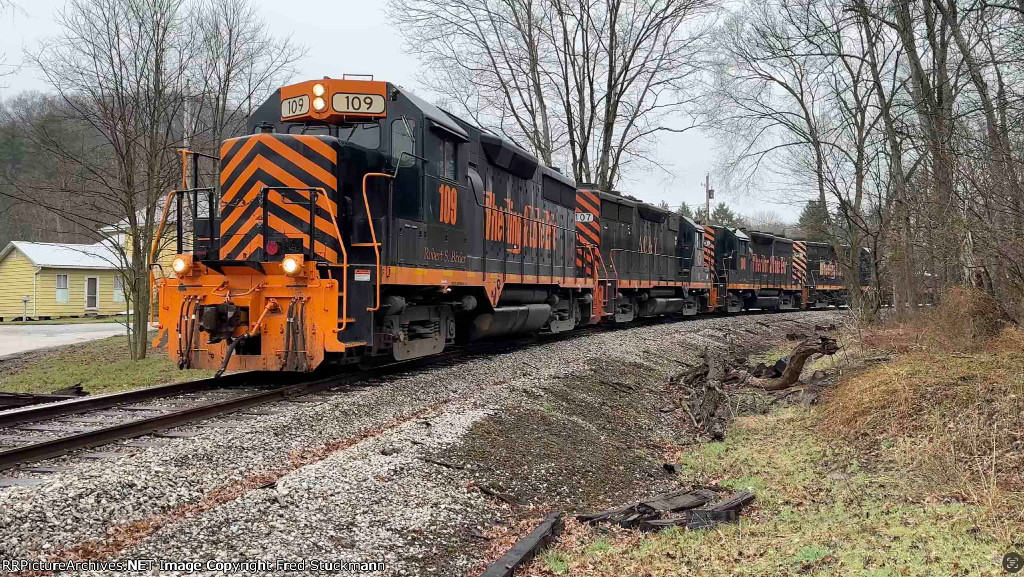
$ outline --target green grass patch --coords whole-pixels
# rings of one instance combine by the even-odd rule
[[[737,418],[726,440],[681,454],[677,460],[683,468],[678,478],[702,484],[718,484],[739,490],[754,489],[757,499],[736,525],[725,525],[711,531],[690,531],[675,529],[651,535],[622,530],[572,525],[568,530],[571,536],[544,558],[559,560],[558,573],[550,561],[534,568],[538,574],[566,574],[588,576],[665,575],[734,575],[757,576],[798,575],[861,576],[896,575],[1001,575],[1001,555],[1014,549],[1011,543],[997,537],[985,524],[985,511],[979,506],[946,500],[927,500],[903,471],[882,461],[867,459],[848,446],[832,442],[818,433],[809,408],[785,408],[769,415]],[[598,542],[603,552],[595,555]]]
[[[120,391],[203,378],[212,376],[213,371],[200,370],[180,371],[168,356],[165,349],[149,349],[147,359],[131,361],[126,337],[118,336],[40,352],[26,353],[23,357],[5,364],[0,372],[0,392],[20,392],[43,393],[81,384],[84,390],[92,394]]]
[[[557,575],[567,574],[569,568],[567,556],[557,551],[547,551],[541,555],[541,561],[548,571]]]

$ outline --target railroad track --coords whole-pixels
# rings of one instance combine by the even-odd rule
[[[456,348],[431,357],[390,363],[356,371],[322,376],[287,373],[242,373],[228,375],[219,379],[207,379],[33,406],[0,412],[0,472],[13,470],[35,473],[60,472],[68,468],[59,466],[28,467],[37,462],[116,442],[149,435],[160,437],[188,437],[196,433],[172,431],[184,425],[203,426],[202,421],[225,416],[239,420],[254,418],[263,413],[245,415],[244,411],[263,405],[331,391],[352,390],[353,386],[363,382],[452,362],[458,359],[498,353],[531,345],[551,342],[555,339],[579,337],[594,331],[586,330],[527,342],[523,339],[484,343]],[[39,479],[0,476],[0,487],[39,484]],[[155,445],[154,441],[139,441],[126,445],[143,448]],[[85,458],[102,458],[113,455],[107,453],[85,453]],[[265,383],[271,379],[280,384],[271,388]],[[222,423],[209,425],[214,428],[232,425]]]
[[[53,466],[27,467],[33,463],[112,443],[149,435],[161,437],[188,437],[198,433],[172,431],[184,425],[202,425],[201,421],[242,413],[228,418],[240,421],[255,418],[262,413],[243,413],[258,406],[331,391],[351,390],[358,383],[447,363],[462,358],[493,354],[580,337],[619,327],[594,326],[559,334],[519,338],[461,346],[432,357],[389,363],[358,371],[321,376],[290,373],[238,373],[215,379],[206,379],[92,397],[86,397],[4,411],[0,411],[0,472],[16,469],[32,473],[60,472],[67,467]],[[20,477],[0,477],[0,487],[38,484],[40,480]],[[622,328],[683,321],[688,319],[660,317]],[[136,441],[125,446],[144,447],[153,446],[154,441]],[[104,458],[112,453],[87,453],[85,458]],[[230,420],[208,425],[213,428],[231,426]]]
[[[63,467],[26,467],[33,463],[120,441],[148,435],[163,437],[188,437],[196,433],[172,431],[177,427],[196,424],[215,417],[227,416],[266,404],[349,387],[359,382],[448,361],[465,353],[459,350],[426,359],[386,364],[366,370],[322,376],[248,373],[237,374],[218,379],[206,379],[176,384],[0,412],[0,445],[0,468],[0,472],[16,468],[38,473],[59,472]],[[0,478],[0,487],[37,484],[34,479]],[[286,379],[287,384],[270,387],[265,383],[271,377],[279,383]],[[153,445],[153,441],[141,441],[127,446],[147,447]],[[233,416],[236,421],[256,418],[259,414]],[[102,458],[109,455],[102,453],[87,453],[85,458]],[[223,422],[212,427],[232,426]],[[47,436],[32,437],[41,433]]]

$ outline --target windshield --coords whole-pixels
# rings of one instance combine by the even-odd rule
[[[335,136],[343,143],[347,143],[369,149],[378,149],[380,145],[380,125],[375,122],[361,123],[342,125],[334,127],[327,125],[290,125],[288,132],[311,135],[328,135]]]

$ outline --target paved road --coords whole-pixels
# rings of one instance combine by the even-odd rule
[[[82,323],[84,324],[46,325],[14,325],[8,326],[0,325],[0,357],[27,351],[83,342],[125,334],[125,327],[117,323]]]

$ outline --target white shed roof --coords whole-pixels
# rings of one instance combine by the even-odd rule
[[[89,245],[83,244],[42,243],[19,241],[13,241],[0,254],[0,259],[4,258],[12,250],[16,248],[20,251],[37,266],[56,268],[105,269],[110,270],[117,269],[120,258],[117,252],[102,243]]]

